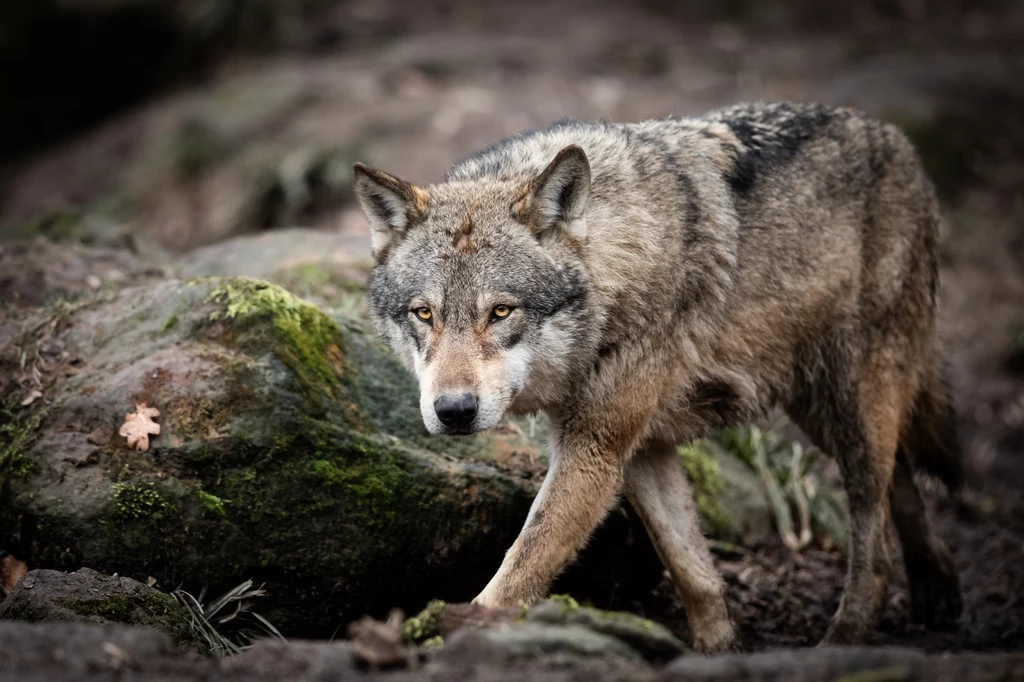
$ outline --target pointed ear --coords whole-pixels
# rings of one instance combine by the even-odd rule
[[[392,246],[398,243],[414,225],[425,217],[428,200],[426,191],[379,170],[372,169],[361,163],[356,163],[354,167],[353,188],[358,201],[370,224],[372,250],[375,258],[380,260]]]
[[[583,219],[590,195],[591,175],[589,162],[583,149],[577,145],[571,145],[562,149],[540,175],[530,183],[533,222],[539,235],[553,228],[561,228],[574,238],[581,239],[586,236],[586,225]]]

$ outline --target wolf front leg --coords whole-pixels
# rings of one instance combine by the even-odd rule
[[[499,570],[485,588],[473,601],[478,604],[494,608],[515,605],[520,602],[532,604],[546,595],[552,582],[568,563],[572,561],[615,502],[622,483],[622,454],[602,443],[590,434],[564,431],[554,449],[550,468],[519,536],[507,553]]]

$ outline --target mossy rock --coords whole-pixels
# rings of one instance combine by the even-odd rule
[[[475,631],[462,631],[453,636],[450,646],[456,652],[471,650],[479,657],[484,652],[490,657],[509,662],[522,659],[534,659],[549,655],[576,656],[590,658],[616,658],[638,663],[644,660],[640,654],[621,640],[580,625],[554,625],[538,622],[521,622],[502,628],[486,628]]]
[[[525,616],[525,621],[571,626],[583,626],[595,632],[614,637],[642,655],[647,661],[666,662],[686,652],[686,647],[665,627],[648,619],[627,612],[611,611],[581,606],[574,599],[556,596],[529,609]]]
[[[664,626],[628,612],[604,610],[581,605],[569,595],[554,595],[548,599],[531,607],[490,609],[473,604],[449,604],[439,600],[432,600],[422,612],[410,618],[404,623],[402,632],[404,640],[430,648],[446,641],[450,635],[467,630],[498,630],[499,634],[486,636],[496,642],[504,641],[500,633],[512,626],[530,625],[525,631],[546,637],[555,632],[554,640],[560,642],[565,638],[575,639],[574,634],[584,629],[594,634],[615,639],[613,653],[626,651],[626,657],[631,658],[638,654],[646,660],[654,662],[666,662],[686,652],[686,646]],[[515,635],[511,640],[519,643],[521,636]],[[544,625],[542,629],[530,629],[535,625]],[[592,641],[588,634],[584,641]]]
[[[91,569],[84,568],[72,573],[49,570],[33,570],[25,575],[0,606],[0,619],[42,623],[65,622],[102,624],[117,623],[154,628],[166,633],[183,648],[202,653],[205,649],[190,626],[187,614],[173,597],[129,578],[103,575]]]
[[[546,456],[525,425],[460,439],[430,437],[421,423],[416,382],[358,318],[339,312],[331,315],[260,279],[168,281],[127,289],[76,309],[66,320],[62,340],[81,361],[79,372],[57,383],[43,422],[8,459],[19,466],[0,469],[0,545],[34,567],[73,570],[85,564],[106,572],[217,594],[249,578],[269,590],[258,610],[288,636],[326,636],[366,613],[382,617],[392,605],[411,611],[436,595],[465,602],[486,584],[519,531],[543,474]],[[656,576],[657,560],[636,520],[620,509],[597,535],[592,547],[565,576],[578,576],[579,594],[626,592],[621,586],[642,562],[644,542]],[[159,408],[161,430],[145,452],[131,451],[117,431],[125,416],[139,402]],[[607,553],[631,545],[621,561],[607,561]]]

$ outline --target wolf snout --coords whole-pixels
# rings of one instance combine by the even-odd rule
[[[457,429],[469,428],[477,416],[478,402],[477,396],[470,393],[462,393],[460,394],[444,394],[438,397],[434,403],[435,413],[442,424],[447,427]]]

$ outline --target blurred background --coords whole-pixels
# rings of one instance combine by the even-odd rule
[[[787,98],[851,104],[903,124],[919,143],[936,180],[949,198],[979,178],[1012,194],[1021,181],[1024,3],[1007,0],[813,0],[643,1],[351,0],[42,0],[4,3],[0,20],[0,226],[6,233],[41,221],[66,231],[75,220],[88,232],[139,233],[176,252],[238,233],[287,225],[359,227],[347,188],[351,163],[359,158],[421,183],[435,180],[460,156],[501,137],[563,117],[625,119],[692,114],[737,100]]]
[[[436,182],[456,159],[500,138],[565,117],[624,120],[691,114],[743,100],[789,99],[851,105],[901,125],[914,141],[943,199],[942,332],[952,351],[953,373],[969,467],[981,493],[960,505],[932,500],[940,531],[953,547],[973,604],[983,610],[969,640],[983,647],[1019,645],[1024,614],[1024,511],[1018,493],[1024,485],[1024,3],[1019,0],[644,0],[635,2],[563,0],[36,0],[4,3],[0,11],[0,302],[25,309],[60,297],[167,276],[249,275],[271,279],[324,306],[359,305],[357,291],[369,267],[368,233],[349,188],[353,161],[363,161],[416,183]],[[798,621],[804,614],[776,592],[780,572],[807,573],[799,557],[768,566],[762,591],[750,590],[750,609],[779,607],[773,617]],[[842,571],[839,558],[823,559],[834,599]],[[822,630],[828,609],[813,615]]]

